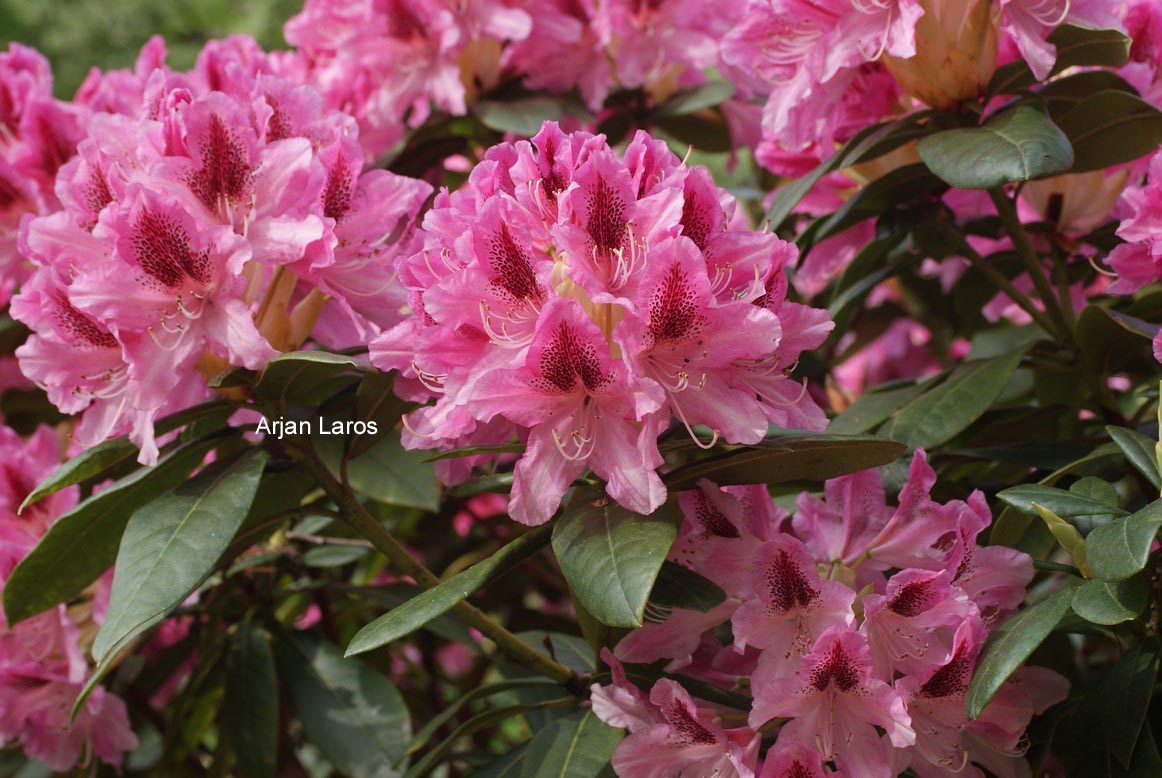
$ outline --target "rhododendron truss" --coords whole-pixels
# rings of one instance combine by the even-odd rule
[[[656,471],[663,463],[656,440],[673,424],[681,425],[699,445],[760,442],[770,426],[821,430],[826,420],[801,383],[788,377],[802,351],[820,344],[832,326],[825,312],[787,301],[784,268],[795,248],[771,234],[746,230],[732,198],[713,184],[705,170],[687,167],[664,144],[640,132],[620,155],[598,135],[565,132],[548,122],[531,141],[491,148],[462,191],[441,193],[423,225],[423,249],[399,263],[415,315],[372,344],[372,359],[379,367],[398,369],[438,396],[437,403],[410,416],[404,445],[425,448],[501,443],[516,435],[528,444],[515,469],[509,514],[526,524],[548,521],[572,482],[587,468],[606,481],[608,494],[630,510],[649,514],[661,505],[667,494]]]
[[[827,481],[822,499],[803,492],[789,518],[760,487],[718,487],[706,480],[682,497],[685,519],[670,559],[721,585],[724,601],[706,613],[680,608],[655,613],[653,621],[625,636],[606,658],[613,670],[611,685],[593,687],[593,710],[604,721],[631,733],[613,752],[612,763],[620,776],[662,775],[680,765],[694,774],[743,776],[832,774],[823,764],[834,765],[841,775],[892,776],[909,767],[919,775],[975,774],[1018,775],[1027,770],[1022,759],[1022,736],[1033,714],[1064,698],[1068,683],[1053,671],[1037,668],[1022,669],[976,719],[968,720],[964,707],[974,664],[988,633],[1012,616],[1034,574],[1029,556],[1011,549],[977,546],[978,535],[992,520],[981,493],[941,504],[930,497],[936,478],[922,451],[915,454],[896,508],[886,503],[882,478],[872,470]],[[753,703],[742,711],[714,705],[669,679],[654,684],[648,698],[629,678],[621,663],[645,664],[665,659],[667,669],[715,689],[749,690]],[[757,765],[757,744],[775,737],[761,770]],[[730,622],[729,634],[717,628]]]
[[[272,75],[261,51],[241,60],[247,44],[237,39],[231,45],[207,50],[192,74],[180,74],[160,66],[144,77],[143,101],[136,115],[95,114],[73,160],[62,166],[55,185],[63,207],[57,212],[23,222],[22,252],[39,267],[12,305],[12,315],[36,333],[17,353],[23,370],[63,412],[84,414],[74,436],[85,447],[127,431],[141,449],[141,462],[154,463],[158,454],[152,423],[160,414],[180,410],[207,397],[206,381],[230,366],[260,369],[276,354],[302,345],[312,333],[318,341],[341,348],[363,343],[402,318],[403,295],[394,291],[393,253],[409,243],[413,221],[430,190],[426,184],[382,171],[365,171],[351,118],[323,108],[319,94]],[[207,88],[210,83],[223,84],[229,91]]]

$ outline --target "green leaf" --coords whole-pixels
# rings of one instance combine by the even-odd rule
[[[478,590],[492,582],[517,565],[539,552],[549,541],[552,530],[550,525],[543,525],[524,534],[489,557],[420,594],[362,628],[351,640],[345,653],[348,657],[380,647],[409,634],[452,608]]]
[[[1023,104],[990,118],[980,127],[946,130],[922,138],[917,145],[918,154],[931,171],[948,185],[962,189],[990,189],[1009,183],[1036,179],[1066,172],[1073,166],[1074,156],[1068,138],[1052,121],[1044,109],[1028,104]]]
[[[355,492],[385,504],[417,508],[433,512],[439,510],[440,488],[431,464],[423,461],[429,454],[425,451],[410,451],[402,448],[399,434],[393,433],[382,438],[365,453],[348,461],[349,484]],[[335,476],[339,477],[344,445],[344,435],[315,435],[312,440],[317,452]]]
[[[1050,72],[1050,77],[1074,66],[1100,66],[1117,68],[1125,64],[1129,56],[1131,41],[1123,32],[1110,29],[1094,29],[1066,24],[1058,26],[1047,38],[1056,48],[1055,64]],[[1025,61],[1019,59],[996,70],[987,88],[987,95],[1015,94],[1035,84],[1036,80]]]
[[[1162,142],[1162,113],[1141,98],[1122,90],[1104,90],[1091,95],[1061,117],[1059,123],[1060,129],[1068,138],[1074,150],[1074,163],[1070,172],[1077,173],[1099,170],[1150,155]]]
[[[274,778],[277,773],[277,752],[279,733],[279,703],[277,675],[269,635],[250,621],[239,625],[231,640],[226,659],[226,678],[222,712],[225,733],[233,746],[238,770],[246,778]]]
[[[373,434],[351,435],[348,446],[348,457],[352,459],[357,458],[368,451],[383,437],[395,434],[406,404],[393,392],[394,373],[373,372],[364,377],[358,388],[356,396],[354,420],[368,423],[375,422],[377,432]]]
[[[1156,441],[1136,431],[1111,425],[1106,427],[1107,432],[1132,466],[1145,477],[1155,489],[1162,490],[1162,479],[1155,454]]]
[[[355,382],[362,374],[371,372],[375,369],[364,359],[322,351],[297,351],[282,354],[270,361],[264,369],[255,387],[255,395],[274,404],[276,408],[283,409],[289,404],[318,405],[343,387]]]
[[[480,122],[489,128],[504,133],[512,133],[520,136],[531,137],[537,134],[545,121],[559,121],[563,113],[560,99],[539,96],[507,101],[478,100],[473,106],[473,110]]]
[[[19,511],[31,504],[69,486],[99,477],[132,460],[139,450],[125,435],[110,439],[83,451],[65,462],[33,490],[22,502]],[[214,400],[160,419],[154,424],[156,434],[160,435],[231,408],[229,404]]]
[[[601,722],[590,709],[553,722],[537,733],[531,741],[523,759],[521,778],[594,778],[613,774],[609,764],[613,751],[624,736],[624,730],[613,728]]]
[[[819,226],[812,231],[811,242],[816,243],[841,232],[869,218],[881,215],[904,204],[929,197],[935,192],[945,190],[946,186],[923,164],[917,163],[898,168],[874,180],[862,187],[835,212],[821,219]]]
[[[733,85],[724,81],[710,81],[694,88],[677,92],[653,112],[656,117],[673,117],[685,115],[716,106],[732,97],[736,93]]]
[[[772,484],[803,480],[819,482],[839,476],[888,464],[898,458],[906,450],[902,444],[873,437],[818,435],[810,437],[782,437],[774,439],[780,445],[776,447],[745,447],[684,465],[665,475],[663,479],[670,491],[681,491],[695,488],[699,480],[705,478],[720,486],[746,484]]]
[[[1146,581],[1140,576],[1135,576],[1123,581],[1111,582],[1091,579],[1076,589],[1072,602],[1072,608],[1077,615],[1095,624],[1106,625],[1116,625],[1136,618],[1145,607],[1148,593]]]
[[[160,621],[187,598],[209,574],[247,514],[268,457],[264,451],[254,449],[228,467],[213,467],[134,512],[125,529],[117,559],[108,610],[93,645],[92,656],[99,663],[116,654],[133,639]]]
[[[828,159],[808,174],[792,181],[776,191],[766,215],[766,219],[773,229],[778,229],[799,203],[825,175],[858,163],[871,160],[888,153],[927,133],[928,129],[924,123],[931,115],[932,111],[921,111],[891,123],[884,122],[864,129],[846,142]]]
[[[11,574],[4,587],[3,602],[9,624],[14,624],[76,596],[111,567],[116,559],[121,538],[131,514],[140,507],[184,481],[218,440],[204,440],[193,442],[177,449],[159,461],[156,466],[139,470],[90,497],[55,521],[30,553],[24,557]]]
[[[1129,516],[1117,519],[1093,530],[1086,539],[1086,548],[1089,565],[1094,576],[1102,580],[1115,581],[1126,579],[1143,569],[1146,563],[1151,545],[1162,522],[1162,500],[1158,500]]]
[[[339,649],[313,633],[296,632],[282,635],[274,644],[280,682],[289,696],[291,707],[301,724],[306,737],[338,771],[353,778],[387,778],[401,773],[391,767],[404,756],[411,734],[411,724],[404,698],[389,680],[357,660],[343,658]]]
[[[305,567],[325,568],[342,566],[354,562],[367,554],[368,549],[363,547],[343,544],[345,545],[324,545],[313,548],[304,553],[300,560]]]
[[[649,604],[664,608],[679,608],[706,613],[721,604],[726,599],[726,593],[714,582],[683,566],[666,560],[660,571],[649,598]]]
[[[1037,484],[1027,484],[1008,488],[999,492],[997,496],[1005,503],[1025,513],[1035,513],[1034,502],[1041,505],[1064,517],[1124,516],[1128,513],[1122,509],[1085,496],[1053,487]]]
[[[644,608],[666,555],[677,534],[677,526],[671,505],[667,504],[650,516],[636,514],[607,498],[590,492],[578,502],[568,507],[555,525],[552,538],[553,549],[572,593],[595,618],[608,626],[633,627],[642,625]]]
[[[965,429],[981,416],[1001,395],[1020,363],[1026,349],[1022,348],[996,358],[966,363],[952,372],[949,377],[902,408],[893,418],[886,430],[887,435],[914,448],[929,448],[947,441]]]
[[[523,761],[528,745],[527,741],[503,756],[476,769],[471,774],[473,778],[519,778],[523,765]]]
[[[726,152],[732,150],[732,141],[725,117],[719,108],[707,108],[697,112],[687,113],[680,116],[661,117],[655,120],[655,128],[669,135],[679,142],[707,152]]]
[[[915,398],[923,389],[923,384],[909,384],[894,388],[869,391],[865,393],[831,422],[828,427],[829,434],[857,434],[867,432],[885,421],[896,411],[906,403]]]
[[[1130,766],[1126,774],[1126,778],[1155,778],[1162,774],[1162,756],[1159,752],[1156,740],[1149,725],[1142,728],[1139,734]]]
[[[1130,767],[1155,687],[1159,668],[1159,651],[1156,637],[1138,642],[1125,652],[1117,663],[1104,677],[1097,696],[1102,730],[1110,753],[1125,767]]]
[[[1019,612],[995,631],[990,637],[977,664],[966,697],[967,718],[975,719],[1009,677],[1032,653],[1057,625],[1070,609],[1074,591],[1070,587],[1053,592],[1040,601]]]

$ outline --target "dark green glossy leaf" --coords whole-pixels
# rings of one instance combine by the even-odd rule
[[[1036,179],[1066,172],[1073,166],[1074,156],[1068,138],[1051,120],[1044,109],[1028,104],[1023,104],[991,118],[980,127],[945,130],[923,138],[916,144],[920,157],[932,172],[950,186],[963,189],[990,189],[1009,183]]]
[[[552,545],[571,592],[596,619],[610,626],[633,627],[642,625],[644,608],[666,555],[677,534],[677,523],[668,504],[648,517],[633,513],[614,501],[591,492],[587,497],[565,509],[553,530]]]
[[[1120,67],[1126,63],[1130,49],[1130,39],[1122,32],[1110,29],[1094,29],[1066,24],[1058,27],[1051,33],[1048,39],[1056,48],[1056,59],[1049,76],[1055,75],[1070,67],[1079,66],[1091,66]],[[1020,59],[997,69],[987,88],[988,95],[1015,94],[1035,84],[1036,80],[1025,61]]]
[[[374,370],[365,359],[322,351],[297,351],[282,354],[270,361],[262,372],[254,390],[255,396],[273,403],[275,407],[281,409],[292,403],[318,405],[344,386],[352,384],[364,373]]]
[[[667,561],[663,564],[649,598],[650,605],[666,608],[679,608],[706,613],[722,603],[727,595],[717,584],[701,575],[681,565]]]
[[[865,393],[831,422],[827,429],[830,434],[858,434],[867,432],[885,421],[895,412],[905,404],[916,397],[924,388],[922,384],[909,384],[904,386],[889,389],[873,390]]]
[[[553,722],[536,734],[530,742],[523,761],[521,778],[594,778],[614,775],[608,763],[615,748],[625,735],[624,730],[613,728],[601,722],[590,709]]]
[[[966,696],[966,711],[970,719],[976,718],[1008,678],[1030,655],[1053,630],[1069,610],[1074,592],[1073,587],[1056,591],[1018,613],[994,632],[990,637],[976,667]]]
[[[1150,548],[1162,523],[1162,500],[1158,500],[1131,515],[1117,519],[1092,531],[1086,539],[1086,550],[1090,568],[1094,576],[1102,580],[1116,581],[1128,578],[1144,568]]]
[[[1078,173],[1104,169],[1149,155],[1162,144],[1162,113],[1141,98],[1122,90],[1105,90],[1089,96],[1060,118],[1060,128],[1068,138],[1074,150],[1074,163],[1070,172]]]
[[[92,648],[94,659],[99,662],[114,655],[141,633],[156,624],[185,600],[209,574],[246,516],[257,489],[267,458],[265,451],[254,449],[228,467],[211,467],[190,481],[136,510],[130,518],[118,553],[108,609]]]
[[[348,462],[348,477],[351,488],[357,493],[386,504],[418,508],[430,511],[438,511],[440,490],[432,465],[423,461],[429,452],[405,450],[401,445],[399,435],[394,432],[382,438],[365,453]],[[320,456],[338,478],[340,472],[340,462],[343,455],[344,435],[316,435],[312,441]]]
[[[997,496],[1006,504],[1026,513],[1034,513],[1033,504],[1035,502],[1048,508],[1060,516],[1070,518],[1082,516],[1086,517],[1107,515],[1122,516],[1127,515],[1126,511],[1114,506],[1068,491],[1044,485],[1030,484],[1012,487],[999,492]]]
[[[726,152],[732,149],[731,136],[723,113],[718,108],[708,108],[697,112],[688,113],[679,116],[661,117],[656,120],[655,126],[679,142],[707,152]]]
[[[1022,348],[996,358],[968,363],[954,370],[949,377],[902,408],[893,418],[885,433],[890,437],[915,448],[935,446],[950,439],[965,429],[981,416],[1001,395],[1020,363],[1026,349]]]
[[[1162,490],[1162,475],[1160,475],[1158,461],[1155,448],[1157,442],[1136,431],[1111,425],[1106,427],[1106,431],[1125,456],[1132,466],[1139,472],[1157,489]]]
[[[705,478],[720,486],[743,484],[773,484],[794,481],[822,481],[842,475],[888,464],[904,453],[904,446],[895,442],[873,437],[820,435],[811,437],[782,437],[775,439],[780,447],[746,447],[684,465],[667,474],[663,479],[670,491],[681,491],[694,488],[701,479]]]
[[[404,755],[411,736],[411,722],[403,696],[387,678],[354,659],[344,659],[339,649],[313,633],[296,632],[283,635],[275,642],[275,654],[281,683],[289,697],[292,709],[301,723],[306,737],[338,771],[353,778],[387,778],[401,774],[392,768]]]
[[[121,538],[132,512],[182,482],[203,460],[217,440],[201,440],[180,447],[159,461],[156,466],[139,470],[90,497],[55,521],[32,551],[21,560],[6,582],[3,594],[5,610],[9,623],[13,624],[76,596],[111,567],[116,559]]]
[[[1076,589],[1072,602],[1072,608],[1077,615],[1093,623],[1103,625],[1116,625],[1136,618],[1145,607],[1148,593],[1146,581],[1140,576],[1135,576],[1123,581],[1111,582],[1091,579]]]
[[[348,445],[348,455],[352,460],[367,452],[383,437],[397,434],[396,430],[406,404],[393,393],[394,373],[373,372],[364,377],[357,389],[354,420],[376,425],[376,432],[351,436]]]
[[[655,111],[655,116],[662,117],[668,117],[681,116],[719,105],[734,95],[735,89],[730,83],[722,81],[710,81],[697,87],[676,93],[667,100]]]
[[[1102,680],[1098,696],[1102,729],[1109,752],[1125,767],[1130,767],[1155,687],[1159,666],[1159,652],[1156,638],[1148,638],[1132,645]]]
[[[368,549],[357,546],[345,545],[323,545],[311,549],[303,554],[300,561],[304,566],[321,568],[336,567],[352,563],[367,554]]]
[[[226,657],[226,678],[222,712],[225,733],[233,747],[238,770],[245,778],[274,778],[277,774],[277,752],[279,733],[279,703],[277,675],[269,635],[251,622],[243,622],[234,633]]]
[[[550,525],[544,525],[526,533],[482,561],[457,574],[390,611],[364,627],[351,639],[346,651],[346,656],[351,656],[380,647],[411,633],[433,619],[445,613],[475,592],[540,551],[549,541],[552,530]]]

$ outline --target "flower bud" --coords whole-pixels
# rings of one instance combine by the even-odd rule
[[[991,0],[919,0],[925,12],[916,25],[916,55],[907,59],[885,56],[883,62],[903,90],[916,99],[934,108],[949,109],[964,101],[978,98],[995,70],[998,52],[998,12]]]

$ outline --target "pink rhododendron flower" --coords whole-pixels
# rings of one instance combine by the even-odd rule
[[[12,303],[12,315],[35,332],[17,353],[22,369],[64,413],[84,414],[73,434],[85,446],[125,432],[140,447],[142,463],[158,459],[152,421],[207,397],[206,379],[233,365],[260,370],[276,353],[299,347],[311,334],[335,349],[361,344],[403,319],[404,293],[393,289],[395,251],[413,246],[415,218],[431,187],[382,171],[366,171],[351,118],[325,108],[318,92],[273,75],[274,64],[250,38],[235,37],[206,46],[191,73],[175,73],[161,65],[160,43],[148,44],[134,73],[116,77],[139,85],[142,97],[137,115],[95,114],[75,157],[61,167],[55,187],[63,210],[25,221],[21,234],[21,250],[39,269]],[[93,95],[103,89],[94,76]]]
[[[69,771],[91,753],[99,760],[119,767],[125,753],[138,747],[124,702],[98,685],[71,723],[72,704],[92,672],[84,657],[85,644],[103,617],[110,577],[105,575],[70,608],[62,604],[10,626],[0,610],[0,746],[17,745],[27,754],[59,772]],[[32,505],[19,515],[16,510],[36,485],[56,469],[61,460],[61,440],[51,428],[41,426],[26,443],[7,426],[0,427],[0,593],[16,565],[32,549],[54,520],[77,503],[77,487],[70,487]]]
[[[495,146],[473,171],[465,190],[441,193],[424,221],[423,250],[398,264],[416,316],[372,342],[371,358],[381,369],[397,368],[439,397],[436,403],[411,415],[404,441],[411,448],[440,448],[521,438],[528,446],[516,467],[509,514],[533,525],[549,519],[570,483],[588,467],[607,482],[609,495],[634,511],[650,513],[665,500],[656,438],[671,425],[710,427],[714,437],[737,443],[758,443],[771,424],[820,430],[827,421],[800,384],[786,377],[802,351],[820,345],[832,325],[824,312],[787,301],[784,268],[795,248],[772,235],[738,228],[734,200],[702,171],[686,167],[664,144],[638,132],[620,158],[601,136],[564,132],[549,122],[531,142]]]
[[[593,688],[593,710],[608,725],[629,729],[641,761],[657,775],[673,775],[684,762],[660,744],[675,724],[658,722],[655,699],[631,683],[621,662],[652,663],[665,658],[671,695],[685,677],[752,698],[749,710],[714,706],[724,721],[747,715],[750,729],[777,736],[759,775],[786,778],[837,774],[889,778],[909,769],[924,777],[966,771],[973,775],[1027,776],[1023,734],[1033,715],[1066,697],[1065,679],[1051,671],[1032,667],[1019,670],[975,720],[966,720],[965,698],[976,658],[989,632],[1013,614],[1033,576],[1030,557],[1005,546],[976,546],[976,538],[992,519],[981,493],[939,504],[930,497],[937,478],[922,451],[917,451],[895,507],[888,505],[880,475],[871,470],[826,481],[822,499],[801,493],[789,522],[763,487],[718,488],[706,481],[679,499],[686,516],[670,559],[720,584],[726,599],[706,612],[678,608],[647,612],[647,623],[624,637],[604,660],[612,669],[613,683]],[[693,721],[706,728],[705,743],[721,755],[722,735],[687,706]],[[655,740],[637,736],[648,728]]]

